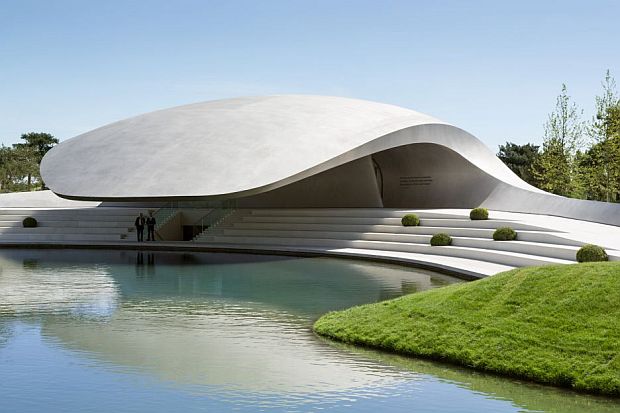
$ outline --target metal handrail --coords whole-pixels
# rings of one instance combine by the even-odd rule
[[[162,207],[156,210],[153,215],[156,221],[155,231],[155,235],[159,240],[163,240],[163,238],[158,231],[166,224],[179,212],[178,202],[170,202],[170,207]]]
[[[233,212],[235,208],[214,208],[205,215],[199,220],[201,228],[201,233],[210,228],[212,228],[217,225]]]
[[[229,203],[221,203],[221,207],[212,209],[206,214],[196,221],[195,225],[200,226],[200,232],[195,236],[194,236],[193,240],[197,240],[201,236],[216,227],[221,223],[236,210],[236,203],[233,202]]]

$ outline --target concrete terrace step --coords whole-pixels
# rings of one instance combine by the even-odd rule
[[[12,227],[0,227],[0,236],[11,234],[56,234],[61,233],[65,234],[76,233],[82,234],[85,232],[83,227],[50,227],[42,226],[34,228]],[[88,228],[88,233],[97,234],[118,234],[123,231],[123,228],[113,227],[95,227],[91,228]]]
[[[270,230],[249,230],[230,228],[222,228],[210,234],[216,236],[222,235],[229,236],[262,236],[271,237],[355,240],[384,241],[391,242],[412,243],[429,245],[432,235],[405,234],[394,233],[354,232],[320,231]],[[569,260],[575,260],[575,256],[579,246],[565,246],[543,243],[530,242],[521,240],[508,242],[500,242],[487,238],[463,237],[453,237],[452,245],[457,246],[498,250]],[[197,240],[203,239],[199,236]]]
[[[0,226],[4,222],[21,221],[25,218],[31,216],[35,218],[38,222],[55,221],[72,221],[79,220],[86,221],[109,222],[121,222],[134,223],[134,217],[124,216],[104,215],[106,216],[90,216],[80,215],[72,216],[67,214],[59,215],[48,215],[42,216],[34,214],[32,215],[0,215]]]
[[[224,229],[229,228],[240,229],[263,230],[288,230],[311,231],[329,231],[363,233],[369,232],[399,234],[408,234],[431,235],[442,232],[447,233],[453,237],[457,236],[477,238],[485,238],[492,239],[494,229],[482,228],[464,228],[442,227],[419,226],[415,227],[405,227],[401,225],[369,225],[347,224],[323,224],[301,223],[273,223],[233,222],[218,228]],[[562,237],[562,233],[554,233],[539,231],[523,230],[519,230],[518,234],[519,240],[533,242],[537,242],[562,245],[580,246],[584,243]]]
[[[135,216],[141,212],[146,213],[149,208],[92,207],[94,208],[8,208],[0,208],[0,243],[57,243],[61,244],[99,242],[115,243],[130,238],[128,231],[132,228]],[[22,220],[29,216],[36,218],[39,225],[35,228],[23,228]]]
[[[121,241],[121,234],[62,234],[18,234],[0,235],[0,243],[15,241],[21,242],[26,241],[32,242],[47,241]]]
[[[142,210],[137,212],[116,210],[112,211],[87,210],[79,209],[42,210],[38,209],[26,210],[9,210],[0,208],[0,215],[72,215],[104,216],[112,215],[117,216],[131,216],[138,215],[139,212],[146,213],[146,211]]]
[[[126,229],[133,226],[133,222],[127,223],[129,222],[103,221],[92,220],[84,221],[78,220],[69,222],[65,221],[44,221],[40,223],[40,226],[45,227],[62,227],[67,228],[71,227],[76,228],[121,228]]]
[[[436,210],[396,210],[376,208],[333,208],[331,209],[262,209],[240,210],[254,216],[314,216],[346,217],[379,218],[397,218],[400,220],[404,215],[413,213],[417,215],[421,218],[438,218],[445,219],[449,218],[462,219],[469,219],[468,213],[458,213],[444,212]]]
[[[420,253],[457,257],[496,263],[511,266],[524,266],[554,264],[566,264],[574,262],[567,260],[499,250],[453,246],[437,247],[421,244],[383,241],[361,240],[346,240],[311,238],[292,238],[276,237],[212,235],[204,237],[201,241],[213,243],[263,245],[261,244],[300,247],[343,248],[357,248],[375,250]]]
[[[400,218],[397,218],[331,217],[327,216],[266,216],[244,215],[240,217],[241,221],[247,223],[251,222],[260,223],[297,223],[330,224],[385,225],[402,226]],[[467,219],[457,219],[451,218],[445,219],[430,218],[421,220],[420,226],[445,227],[496,229],[500,227],[509,226],[516,230],[547,230],[542,227],[509,220],[486,220],[474,221]]]
[[[62,220],[60,221],[57,220],[53,221],[39,221],[37,225],[38,228],[46,227],[65,228],[115,228],[126,229],[133,226],[133,222],[129,223],[128,222],[100,221],[93,220],[87,221],[72,221]],[[22,221],[4,221],[0,223],[0,227],[9,228],[23,227]]]

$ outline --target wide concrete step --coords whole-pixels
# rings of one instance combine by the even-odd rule
[[[316,216],[257,216],[249,214],[240,217],[241,222],[272,223],[299,223],[332,224],[367,225],[391,225],[395,226],[402,225],[399,218],[332,217]],[[421,220],[420,226],[445,227],[468,228],[477,228],[496,229],[500,227],[508,226],[516,230],[547,230],[543,227],[507,220],[486,220],[474,221],[467,219],[445,219],[430,218]]]
[[[311,231],[326,231],[347,232],[364,233],[369,232],[384,233],[407,234],[432,235],[442,232],[454,237],[458,236],[462,237],[483,238],[491,239],[495,229],[481,228],[462,228],[425,226],[407,227],[400,225],[368,225],[346,224],[325,224],[303,223],[277,223],[233,222],[228,224],[220,226],[219,228],[227,228],[261,230],[288,230]],[[520,240],[524,241],[545,243],[563,245],[580,246],[584,243],[563,237],[561,233],[555,233],[539,231],[525,230],[519,230],[518,235]]]
[[[150,209],[146,208],[126,208],[102,207],[80,208],[0,208],[0,214],[7,214],[28,215],[34,213],[44,214],[65,213],[72,214],[79,213],[103,215],[105,214],[120,215],[136,215],[141,212],[145,213]]]
[[[106,221],[101,222],[91,221],[39,221],[37,228],[51,227],[56,228],[114,228],[122,230],[126,230],[133,226],[133,223],[129,224],[129,223]],[[0,222],[0,227],[5,228],[23,228],[23,224],[22,221],[6,221],[1,223]]]
[[[80,234],[86,233],[101,234],[118,234],[127,232],[125,228],[112,227],[94,228],[66,227],[45,227],[45,226],[33,228],[24,228],[20,226],[8,227],[0,227],[0,235],[17,234],[69,234],[73,233]]]
[[[438,218],[443,219],[447,218],[462,219],[469,219],[469,215],[466,213],[442,212],[441,210],[411,210],[397,209],[397,210],[378,208],[306,208],[298,209],[262,209],[240,210],[254,216],[307,216],[316,217],[321,216],[342,217],[383,218],[397,218],[400,220],[404,215],[413,213],[422,218]]]
[[[4,234],[0,236],[0,243],[13,242],[11,241],[22,242],[26,241],[29,242],[58,241],[118,241],[122,240],[120,234],[7,234],[9,235]]]
[[[26,210],[17,210],[1,209],[0,207],[0,215],[30,216],[33,215],[47,216],[58,215],[72,215],[95,216],[124,216],[128,217],[133,216],[137,216],[140,212],[146,214],[147,210],[133,211],[118,210],[112,211],[101,211],[94,209],[58,209],[42,210],[38,209]]]
[[[246,245],[286,245],[296,247],[303,247],[308,246],[328,248],[358,248],[376,250],[421,253],[459,257],[518,267],[527,266],[553,264],[567,264],[573,261],[533,255],[489,249],[475,248],[456,246],[434,247],[426,244],[365,240],[348,240],[326,239],[245,236],[212,235],[204,237],[199,241],[210,243],[220,243]]]
[[[42,216],[33,214],[24,216],[18,215],[0,215],[0,227],[3,222],[23,221],[27,217],[34,217],[38,222],[55,221],[63,221],[67,222],[79,220],[83,221],[106,222],[120,222],[133,224],[135,218],[131,217],[111,215],[99,216],[86,216],[56,215]]]
[[[41,227],[63,227],[67,228],[71,227],[78,228],[120,228],[127,229],[133,226],[133,222],[129,223],[127,222],[105,221],[83,221],[80,220],[76,221],[42,221],[37,224]]]
[[[387,233],[363,232],[311,231],[279,230],[260,230],[224,228],[214,231],[210,235],[243,236],[253,236],[295,238],[330,239],[353,240],[362,240],[396,242],[422,244],[426,245],[430,243],[431,235]],[[521,240],[506,242],[495,241],[489,238],[461,237],[453,237],[453,246],[499,250],[569,260],[575,260],[576,253],[579,247],[575,246],[566,246],[543,243],[529,242]],[[196,238],[199,240],[209,235],[205,235]]]

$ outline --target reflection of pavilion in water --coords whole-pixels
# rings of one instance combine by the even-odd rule
[[[32,315],[71,314],[81,316],[108,316],[114,312],[118,304],[119,298],[119,292],[117,284],[104,265],[72,265],[44,264],[30,253],[31,257],[16,261],[0,256],[0,318],[4,315],[27,316]]]
[[[241,391],[248,404],[257,401],[246,392],[257,395],[289,394],[292,405],[312,397],[329,402],[330,396],[353,398],[389,394],[399,383],[419,379],[417,372],[445,379],[450,383],[537,411],[616,411],[617,405],[585,395],[568,394],[563,390],[522,383],[444,365],[399,357],[337,344],[327,345],[312,335],[309,325],[326,307],[351,303],[393,295],[399,288],[424,289],[434,283],[448,282],[426,272],[408,271],[401,268],[337,260],[300,260],[271,257],[234,256],[239,262],[233,264],[227,256],[208,257],[197,254],[154,254],[149,262],[149,253],[104,252],[88,253],[72,260],[68,251],[11,252],[0,254],[0,349],[5,343],[1,340],[15,334],[11,321],[20,319],[40,321],[42,334],[64,350],[75,350],[79,357],[90,357],[86,368],[104,368],[108,364],[173,383],[206,386],[202,389],[218,396]],[[44,286],[37,286],[46,277],[50,278]],[[286,299],[278,298],[289,288]]]
[[[229,254],[164,253],[125,251],[71,251],[21,250],[0,258],[0,285],[6,298],[0,304],[5,311],[35,311],[40,306],[45,313],[67,310],[106,308],[110,311],[120,295],[125,298],[142,296],[155,297],[194,297],[217,296],[255,302],[316,316],[330,310],[389,298],[450,282],[451,278],[428,272],[391,265],[368,264],[350,260]],[[355,294],[350,294],[351,286],[355,286]],[[311,298],[321,297],[320,301]]]
[[[401,374],[394,370],[391,375],[358,357],[349,358],[316,340],[309,328],[312,319],[327,311],[400,295],[404,290],[428,289],[434,283],[448,282],[428,272],[409,270],[398,266],[365,264],[355,261],[314,258],[308,259],[220,254],[195,254],[107,251],[73,253],[69,251],[28,251],[15,253],[12,259],[0,259],[0,291],[10,293],[11,299],[3,304],[3,313],[16,312],[42,315],[42,334],[54,338],[66,347],[91,356],[100,361],[148,372],[164,380],[184,383],[233,387],[248,391],[327,392],[383,385],[394,382]],[[106,317],[83,317],[89,314],[98,314]]]

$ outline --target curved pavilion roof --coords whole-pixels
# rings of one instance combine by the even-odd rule
[[[161,110],[112,123],[63,142],[51,150],[42,161],[41,171],[46,184],[57,194],[75,199],[112,200],[245,196],[267,191],[376,152],[411,143],[428,142],[444,145],[456,151],[480,168],[506,182],[525,189],[534,189],[515,176],[475,137],[430,116],[401,107],[361,100],[323,96],[287,95],[237,98],[193,104]]]

